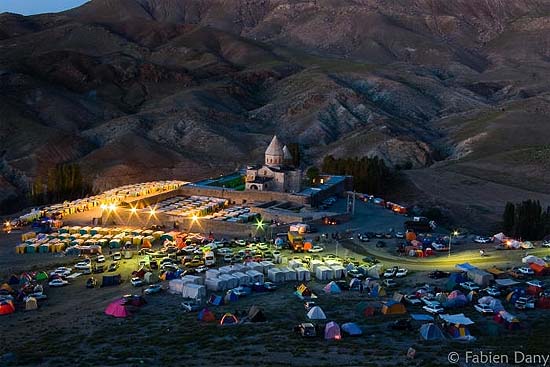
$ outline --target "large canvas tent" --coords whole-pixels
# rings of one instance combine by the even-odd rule
[[[189,283],[184,285],[182,291],[182,297],[184,298],[188,298],[196,300],[199,299],[204,299],[206,296],[206,290],[205,286],[192,283]]]

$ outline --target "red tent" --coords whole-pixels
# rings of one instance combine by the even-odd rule
[[[119,299],[109,304],[105,311],[105,314],[113,316],[119,318],[125,318],[129,316],[130,316],[130,314],[126,308],[125,303],[126,303],[124,299]]]
[[[550,297],[542,297],[537,301],[536,306],[536,307],[546,309],[550,309]]]
[[[531,263],[530,266],[530,267],[535,273],[535,275],[540,276],[546,275],[550,273],[549,272],[550,268],[535,263]]]
[[[6,300],[8,301],[1,301],[0,304],[0,315],[5,315],[13,313],[15,311],[15,307],[12,301],[10,300]]]

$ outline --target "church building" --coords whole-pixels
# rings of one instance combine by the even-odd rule
[[[265,161],[263,166],[252,166],[247,168],[245,186],[247,190],[272,191],[294,193],[301,191],[302,171],[292,166],[292,156],[288,148],[282,145],[277,136],[274,136],[265,153]]]

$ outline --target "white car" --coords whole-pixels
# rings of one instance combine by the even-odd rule
[[[497,297],[501,295],[500,289],[499,291],[496,287],[489,287],[484,290],[486,294],[493,297]]]
[[[59,267],[52,272],[51,271],[50,276],[57,275],[63,276],[67,276],[71,274],[72,270],[71,268],[63,267]]]
[[[403,232],[396,232],[395,237],[401,239],[405,237],[403,236],[405,236]]]
[[[522,267],[518,269],[519,272],[526,275],[534,275],[534,271],[530,268],[526,267]]]
[[[520,247],[523,249],[534,249],[534,245],[530,242],[524,242],[522,243],[521,243]]]
[[[460,286],[466,290],[471,291],[477,291],[480,289],[478,285],[473,282],[465,282],[460,284]]]
[[[545,286],[543,282],[539,280],[531,280],[525,283],[529,286],[532,286],[542,288],[546,287]]]
[[[114,261],[118,261],[122,259],[122,256],[120,252],[116,252],[112,254],[112,258]]]
[[[61,287],[66,285],[70,283],[69,282],[65,280],[59,279],[55,279],[51,281],[47,284],[51,287]]]
[[[395,276],[398,270],[398,267],[393,267],[386,270],[385,271],[383,275],[383,277],[387,278]]]
[[[106,260],[105,256],[103,255],[98,255],[97,260],[98,263],[104,263]]]
[[[421,307],[427,312],[433,314],[440,314],[444,312],[445,311],[442,306],[436,305],[432,305],[434,306],[425,306]]]
[[[543,242],[541,246],[543,247],[550,248],[550,240],[547,240],[543,241]]]
[[[308,252],[313,253],[318,253],[324,251],[324,248],[320,246],[313,246],[312,248],[308,250]]]
[[[491,238],[480,236],[476,236],[473,241],[476,243],[482,244],[486,244],[492,242],[491,239]]]
[[[404,298],[405,302],[406,302],[412,305],[419,305],[423,302],[414,294],[410,294],[412,295],[405,295]]]
[[[223,257],[224,262],[229,263],[233,261],[233,256],[231,254],[228,254],[224,255],[224,259]]]
[[[244,240],[239,240],[235,241],[236,244],[240,246],[244,246],[246,245],[246,241]]]
[[[130,282],[134,287],[138,287],[143,286],[144,283],[142,279],[138,277],[133,277]]]
[[[404,268],[399,268],[396,273],[395,276],[399,278],[404,277],[408,274],[408,269]]]
[[[436,251],[443,251],[449,249],[443,244],[434,242],[434,243],[431,244],[432,248]]]
[[[262,251],[267,251],[269,248],[268,244],[264,243],[258,243],[257,245],[257,249],[258,249]]]
[[[232,255],[233,253],[233,251],[231,249],[227,248],[221,248],[217,250],[217,253],[220,255]]]
[[[89,263],[85,262],[80,262],[75,265],[75,269],[80,270],[89,270],[91,269],[91,265]]]
[[[476,304],[475,306],[474,304],[474,309],[482,314],[487,315],[494,314],[494,310],[488,305],[482,304]]]

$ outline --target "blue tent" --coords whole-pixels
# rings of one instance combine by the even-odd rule
[[[350,289],[350,290],[355,289],[359,289],[361,282],[362,281],[356,278],[352,278],[349,285]]]
[[[230,290],[228,291],[227,292],[224,300],[225,302],[226,303],[235,302],[239,300],[239,298],[237,294]]]
[[[18,285],[19,283],[19,277],[14,274],[12,274],[8,281],[8,284],[11,285]]]
[[[169,271],[165,273],[166,278],[164,279],[169,280],[176,279],[177,277],[176,273]]]
[[[437,340],[444,339],[444,336],[442,332],[435,324],[431,323],[425,323],[427,324],[423,324],[420,328],[420,335],[422,339],[427,340]]]
[[[458,268],[458,269],[466,272],[472,270],[476,269],[478,268],[468,263],[464,263],[462,264],[456,264],[455,267]]]
[[[333,281],[329,282],[324,288],[325,293],[332,294],[337,294],[341,293],[341,290],[339,286]]]
[[[351,322],[349,323],[344,323],[341,327],[341,329],[349,335],[351,336],[355,336],[362,335],[362,331],[357,324]]]
[[[449,291],[454,289],[454,288],[467,281],[466,277],[461,273],[451,273],[446,284],[446,287]]]
[[[222,305],[224,304],[223,299],[223,297],[212,294],[208,302],[209,303],[216,306]]]

